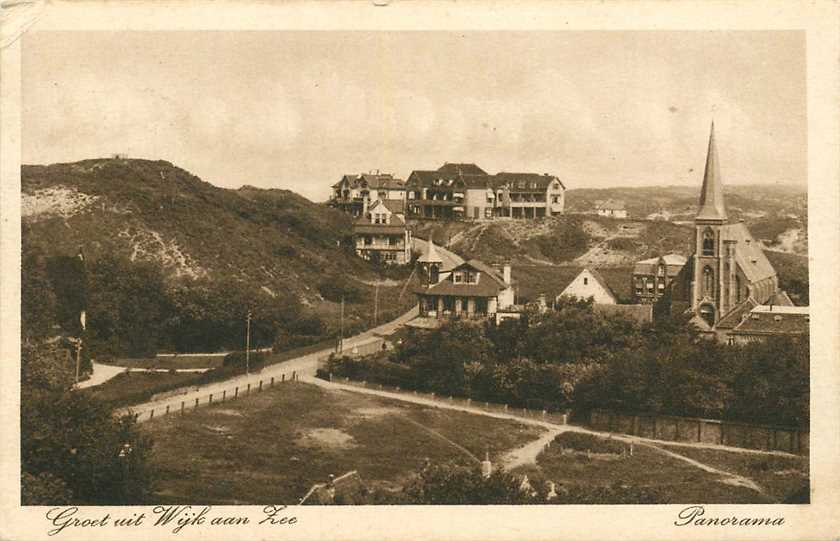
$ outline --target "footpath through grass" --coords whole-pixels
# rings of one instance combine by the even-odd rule
[[[631,456],[629,443],[588,434],[568,432],[559,435],[549,448],[538,456],[536,465],[515,470],[555,482],[560,500],[564,503],[597,504],[718,504],[772,503],[774,499],[750,489],[722,482],[724,478],[645,446],[635,445]],[[681,455],[683,450],[671,449]]]
[[[339,475],[356,469],[369,487],[396,488],[406,481],[409,475],[421,468],[427,458],[435,463],[453,460],[477,465],[471,455],[483,458],[486,449],[494,462],[508,451],[538,438],[544,429],[512,421],[435,408],[350,392],[329,390],[301,383],[285,383],[258,394],[189,412],[183,416],[175,414],[143,423],[140,428],[155,439],[152,462],[160,471],[155,503],[243,504],[276,503],[295,504],[313,484],[326,481],[330,474]]]
[[[684,446],[661,444],[659,446],[718,469],[744,476],[753,480],[769,495],[782,503],[803,493],[807,494],[809,483],[809,457],[799,456],[749,452],[740,452]]]

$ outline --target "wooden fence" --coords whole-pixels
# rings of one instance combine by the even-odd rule
[[[795,428],[767,425],[755,425],[729,421],[661,415],[639,414],[625,414],[604,410],[593,410],[590,415],[590,425],[597,430],[615,432],[668,441],[709,443],[720,445],[753,449],[786,452],[794,454],[807,455],[809,451],[809,431]]]
[[[565,425],[568,421],[568,412],[553,412],[541,409],[514,407],[509,405],[439,394],[414,390],[403,389],[398,386],[393,386],[354,380],[344,377],[329,375],[329,381],[357,387],[401,394],[407,396],[414,396],[430,400],[442,405],[455,405],[467,408],[531,419],[540,420],[551,423]]]
[[[227,402],[273,387],[277,383],[289,382],[298,380],[298,375],[296,371],[292,371],[288,378],[285,373],[277,377],[272,377],[252,383],[246,383],[197,397],[193,396],[148,408],[138,412],[133,411],[129,408],[130,413],[134,416],[136,422],[141,422],[174,413],[184,414],[201,406],[210,406]]]

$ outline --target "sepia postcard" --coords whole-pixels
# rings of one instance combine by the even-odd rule
[[[753,539],[830,540],[840,538],[840,296],[838,4],[830,2],[239,2],[35,2],[2,3],[2,274],[2,445],[0,540],[265,539],[531,540],[536,539]]]

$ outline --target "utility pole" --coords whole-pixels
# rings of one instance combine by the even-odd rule
[[[247,313],[246,324],[246,375],[250,374],[249,369],[250,347],[250,330],[251,318],[252,314],[250,308]]]
[[[344,295],[342,295],[341,299],[340,322],[340,328],[339,349],[339,353],[343,352],[344,323],[344,305],[345,301],[344,299]]]
[[[78,338],[76,345],[76,354],[75,377],[75,383],[78,387],[80,372],[80,355],[82,344],[81,334]]]
[[[378,293],[379,285],[377,281],[375,285],[374,308],[374,326],[376,326],[378,322]]]

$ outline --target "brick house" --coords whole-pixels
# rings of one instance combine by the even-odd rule
[[[687,261],[687,257],[677,254],[669,254],[636,262],[632,274],[632,284],[634,300],[640,303],[649,304],[656,303],[666,292],[671,283],[682,270]]]

